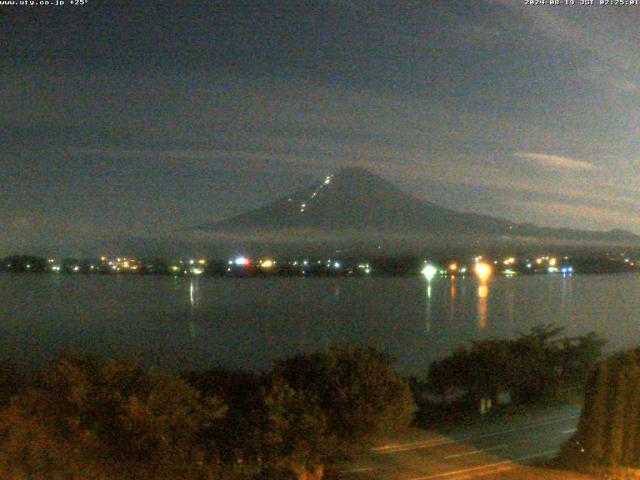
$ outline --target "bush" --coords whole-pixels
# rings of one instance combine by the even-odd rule
[[[327,463],[376,434],[405,427],[411,422],[415,407],[409,386],[392,370],[389,356],[372,349],[334,346],[329,352],[303,355],[277,362],[272,370],[261,375],[220,370],[191,374],[181,378],[147,369],[134,362],[108,361],[85,355],[68,355],[58,358],[27,387],[23,387],[0,411],[0,478],[57,480],[88,479],[102,480],[147,479],[277,479],[320,480]]]
[[[351,346],[336,346],[325,352],[303,355],[277,362],[274,371],[274,375],[282,378],[296,390],[302,391],[315,400],[326,416],[330,433],[335,436],[337,448],[347,448],[355,443],[362,443],[381,433],[386,433],[406,428],[412,421],[416,408],[413,396],[407,382],[403,381],[393,369],[391,357],[372,348],[362,348]]]
[[[574,338],[557,338],[562,330],[545,326],[532,328],[531,332],[513,340],[487,340],[475,342],[432,364],[427,375],[427,384],[431,391],[445,398],[447,393],[454,389],[463,391],[476,402],[483,398],[491,398],[495,404],[499,391],[510,391],[514,402],[523,403],[549,400],[557,397],[566,390],[581,388],[590,368],[599,358],[604,342],[596,337],[593,333]]]
[[[14,397],[9,406],[0,411],[0,478],[109,478],[165,479],[174,478],[206,478],[205,450],[197,443],[198,433],[224,413],[225,406],[217,399],[203,399],[198,392],[183,381],[172,376],[145,369],[134,363],[104,361],[90,356],[68,355],[57,359],[36,384]]]
[[[211,431],[210,440],[227,453],[220,458],[225,468],[239,476],[275,479],[320,479],[324,472],[324,465],[343,455],[375,434],[404,428],[411,422],[415,406],[409,386],[392,370],[390,357],[375,350],[345,346],[332,348],[327,352],[302,355],[276,362],[273,370],[260,375],[219,370],[188,375],[189,382],[204,394],[219,396],[230,408],[215,430]]]

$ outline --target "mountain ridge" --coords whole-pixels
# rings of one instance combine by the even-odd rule
[[[403,191],[388,181],[360,167],[345,167],[336,174],[327,176],[317,184],[277,199],[263,206],[219,221],[202,224],[192,228],[212,232],[268,231],[304,230],[334,233],[338,237],[343,233],[351,231],[372,232],[379,234],[419,234],[464,236],[531,237],[550,239],[588,241],[636,242],[640,244],[640,236],[624,229],[614,229],[607,231],[598,231],[543,227],[528,223],[519,223],[483,214],[460,212],[416,197]]]

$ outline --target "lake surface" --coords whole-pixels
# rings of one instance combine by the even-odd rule
[[[484,284],[474,278],[434,279],[429,286],[424,278],[260,278],[252,279],[113,276],[0,274],[0,357],[37,367],[54,354],[70,347],[106,356],[139,355],[147,364],[175,372],[219,366],[254,370],[268,367],[273,359],[295,353],[323,349],[336,342],[376,346],[396,356],[398,369],[404,373],[422,375],[432,360],[442,357],[465,342],[476,339],[514,336],[537,324],[564,325],[567,336],[595,331],[608,340],[608,350],[640,345],[640,278],[639,274],[497,277]]]

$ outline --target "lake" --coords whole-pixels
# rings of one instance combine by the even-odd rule
[[[595,331],[608,340],[608,350],[640,345],[640,274],[558,276],[540,275],[495,278],[484,284],[473,277],[453,279],[437,278],[428,285],[424,277],[368,278],[264,278],[239,279],[225,278],[0,274],[0,357],[31,366],[41,366],[52,354],[73,348],[110,357],[137,354],[149,365],[175,372],[216,366],[258,370],[269,366],[273,359],[296,353],[323,349],[335,342],[375,346],[395,356],[397,369],[406,374],[424,375],[430,362],[443,356],[465,342],[476,339],[514,336],[537,324],[552,324],[565,327],[567,336]]]

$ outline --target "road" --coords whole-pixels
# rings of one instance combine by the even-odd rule
[[[526,467],[530,463],[554,456],[575,430],[580,411],[578,406],[564,406],[539,410],[529,413],[482,421],[473,426],[461,427],[442,432],[411,431],[401,438],[391,439],[373,448],[353,462],[342,469],[341,478],[352,480],[456,480],[477,478],[550,479],[583,479],[588,477],[566,472],[548,472]]]

